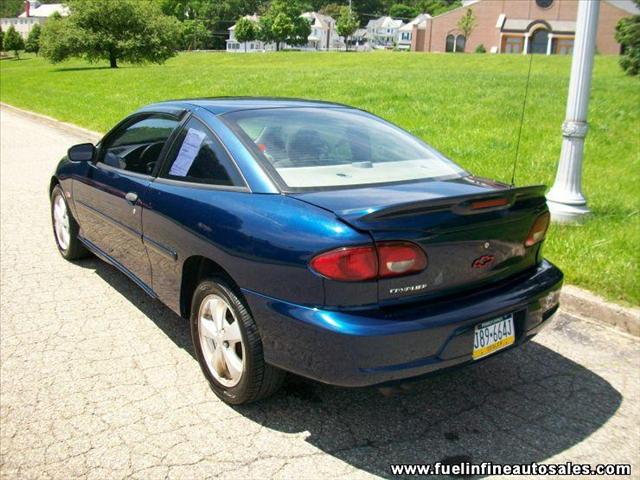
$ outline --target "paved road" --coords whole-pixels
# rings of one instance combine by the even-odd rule
[[[372,388],[353,390],[330,387],[292,378],[281,393],[261,404],[239,408],[226,407],[209,390],[193,357],[187,323],[146,295],[115,269],[94,259],[68,264],[56,252],[49,222],[47,187],[52,169],[67,147],[83,139],[3,108],[1,118],[1,322],[0,473],[2,478],[203,478],[223,475],[227,478],[343,478],[390,477],[389,462],[434,462],[444,459],[505,462],[545,462],[632,463],[636,479],[639,473],[640,344],[638,340],[610,329],[561,314],[550,327],[524,349],[508,353],[468,369],[417,382],[389,392]]]

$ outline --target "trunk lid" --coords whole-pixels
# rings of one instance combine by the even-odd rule
[[[539,244],[528,248],[523,245],[527,235],[536,218],[547,210],[543,185],[515,188],[499,183],[475,177],[464,177],[455,180],[420,182],[332,191],[325,191],[293,194],[295,198],[333,212],[344,222],[359,230],[368,232],[376,242],[398,240],[414,242],[424,250],[428,258],[428,267],[423,271],[412,275],[381,279],[377,282],[379,304],[403,302],[445,295],[460,294],[487,284],[498,282],[534,266],[537,262]]]

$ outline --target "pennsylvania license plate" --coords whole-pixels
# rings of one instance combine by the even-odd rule
[[[508,314],[496,319],[491,320],[477,325],[474,334],[474,346],[472,355],[474,360],[484,357],[504,348],[514,343],[515,337],[513,319],[513,314]]]

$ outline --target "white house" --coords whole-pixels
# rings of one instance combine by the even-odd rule
[[[405,23],[401,20],[395,20],[388,16],[383,16],[369,21],[366,27],[369,44],[374,47],[393,47],[397,39],[399,30]]]
[[[229,39],[226,40],[226,51],[229,52],[247,53],[258,52],[269,50],[275,50],[275,44],[265,44],[264,42],[257,40],[246,42],[238,42],[235,36],[235,30],[236,24],[228,28],[229,34]],[[259,15],[252,15],[243,17],[253,21],[256,25],[260,19]]]
[[[332,17],[320,14],[316,12],[306,12],[300,15],[308,21],[311,27],[311,32],[308,38],[308,43],[300,48],[306,50],[325,50],[341,48],[344,44],[342,40],[337,33],[335,26],[336,22]],[[228,28],[229,34],[229,38],[226,42],[226,51],[242,53],[256,52],[274,50],[276,47],[274,43],[265,44],[265,43],[257,40],[249,42],[239,42],[235,36],[235,30],[236,24]],[[244,16],[257,24],[261,18],[257,15]],[[292,48],[285,44],[281,44],[281,49]]]
[[[419,15],[409,22],[398,29],[397,48],[401,50],[410,50],[411,47],[412,33],[414,26],[419,27],[424,24],[427,20],[432,18],[429,14],[425,13]]]
[[[311,50],[328,50],[341,48],[344,44],[337,32],[336,27],[336,22],[332,17],[311,11],[313,12],[304,12],[301,16],[309,21],[311,28],[311,32],[308,38],[308,43],[301,48]]]
[[[5,33],[11,25],[25,39],[35,24],[43,24],[48,17],[52,16],[56,12],[63,16],[67,16],[69,12],[67,7],[60,3],[52,4],[42,4],[37,0],[27,0],[25,3],[25,11],[16,18],[0,18],[0,26]]]

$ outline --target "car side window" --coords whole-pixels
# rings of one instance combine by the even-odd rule
[[[220,143],[199,120],[191,118],[179,133],[172,146],[160,176],[165,178],[222,186],[245,186],[244,182],[240,174]]]
[[[168,138],[178,125],[178,119],[164,115],[151,115],[126,125],[108,137],[101,149],[100,157],[98,161],[106,165],[135,173],[148,174],[152,173],[164,146]]]

